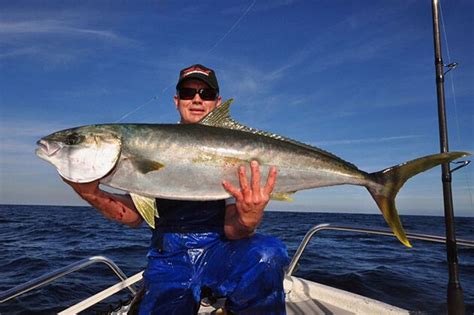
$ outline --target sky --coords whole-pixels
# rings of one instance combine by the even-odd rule
[[[192,64],[201,63],[216,70],[223,98],[233,98],[232,117],[246,125],[283,135],[327,150],[371,173],[421,156],[439,152],[435,75],[430,1],[411,0],[359,1],[336,0],[318,1],[111,1],[0,1],[0,204],[86,205],[60,178],[53,167],[33,154],[38,139],[55,131],[75,126],[102,123],[176,123],[179,117],[172,101],[179,70]],[[446,75],[446,96],[450,151],[474,151],[474,0],[442,1],[444,64],[456,62],[460,65]],[[379,213],[375,204],[364,187],[346,185],[298,192],[292,203],[271,201],[268,210],[370,213]],[[443,215],[443,208],[440,167],[418,175],[405,184],[396,200],[400,214]],[[474,166],[469,166],[454,173],[453,182],[455,216],[474,216]]]

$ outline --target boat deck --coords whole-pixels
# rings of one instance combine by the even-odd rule
[[[348,292],[297,277],[292,276],[286,278],[284,284],[286,296],[286,310],[288,315],[308,315],[306,314],[323,315],[335,314],[339,315],[372,314],[377,315],[381,314],[396,315],[408,315],[409,311],[372,299]],[[218,314],[217,309],[225,302],[221,300],[214,306],[202,306],[198,313],[199,315]]]

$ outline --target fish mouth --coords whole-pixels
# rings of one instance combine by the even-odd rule
[[[36,150],[36,154],[42,156],[51,156],[61,149],[60,145],[54,142],[50,142],[40,139],[42,140],[37,141],[38,148]]]

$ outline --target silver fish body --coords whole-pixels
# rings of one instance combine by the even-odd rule
[[[238,186],[236,170],[238,166],[248,164],[252,159],[260,162],[262,174],[266,174],[269,166],[276,166],[278,170],[278,179],[274,190],[275,194],[325,186],[345,184],[371,185],[376,186],[380,184],[370,181],[366,174],[350,164],[323,152],[261,135],[250,134],[241,131],[195,124],[196,125],[130,125],[102,126],[121,131],[122,138],[120,158],[111,173],[101,179],[101,183],[127,191],[146,196],[190,200],[203,200],[222,199],[229,196],[222,186],[222,181],[226,180]]]

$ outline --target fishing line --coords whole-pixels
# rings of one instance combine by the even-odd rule
[[[158,96],[153,96],[153,97],[144,103],[138,106],[134,109],[129,112],[121,117],[121,118],[114,122],[117,123],[122,121],[129,116],[142,108],[154,100],[158,99]]]
[[[454,109],[455,122],[456,128],[456,136],[458,144],[461,144],[460,127],[459,123],[459,119],[457,107],[457,103],[455,87],[454,80],[454,72],[450,72],[450,79]],[[451,60],[449,47],[447,34],[446,29],[442,7],[442,1],[439,1],[440,14],[440,18],[442,27],[444,40],[446,47],[446,51],[448,62],[448,64],[451,64]],[[470,174],[470,172],[462,172],[465,174],[468,185],[466,186],[468,187],[471,206],[473,205],[473,194],[472,189],[473,185],[471,185],[472,181]]]
[[[454,81],[454,72],[452,72],[450,78],[452,94],[454,107],[454,111],[456,126],[456,135],[458,143],[460,143],[460,129],[458,116],[457,105],[456,95]],[[446,29],[445,24],[442,7],[441,5],[441,1],[439,2],[440,10],[441,24],[442,26],[445,44],[446,46],[446,51],[448,62],[448,64],[451,64],[451,60],[449,47]]]
[[[226,39],[226,38],[238,25],[242,20],[250,11],[255,4],[257,0],[253,0],[253,1],[247,8],[243,13],[237,20],[221,38],[217,40],[215,44],[205,53],[204,58],[208,56],[222,41]],[[151,99],[140,105],[139,105],[135,108],[121,117],[121,118],[114,122],[117,123],[122,121],[126,118],[141,109],[152,101],[158,99],[158,96],[153,96]],[[161,95],[162,94],[175,84],[171,84],[167,86],[161,91]]]
[[[115,122],[116,123],[120,122],[124,119],[142,108],[150,103],[150,102],[159,98],[158,95],[156,95],[154,96],[146,102],[138,106],[137,107],[121,117],[120,119]],[[167,86],[161,91],[161,95],[162,94],[175,84],[171,84]]]
[[[230,28],[214,45],[205,53],[204,57],[207,57],[222,41],[226,39],[226,38],[238,25],[242,20],[249,12],[255,4],[257,0],[254,0],[247,8],[243,13],[237,20]]]

